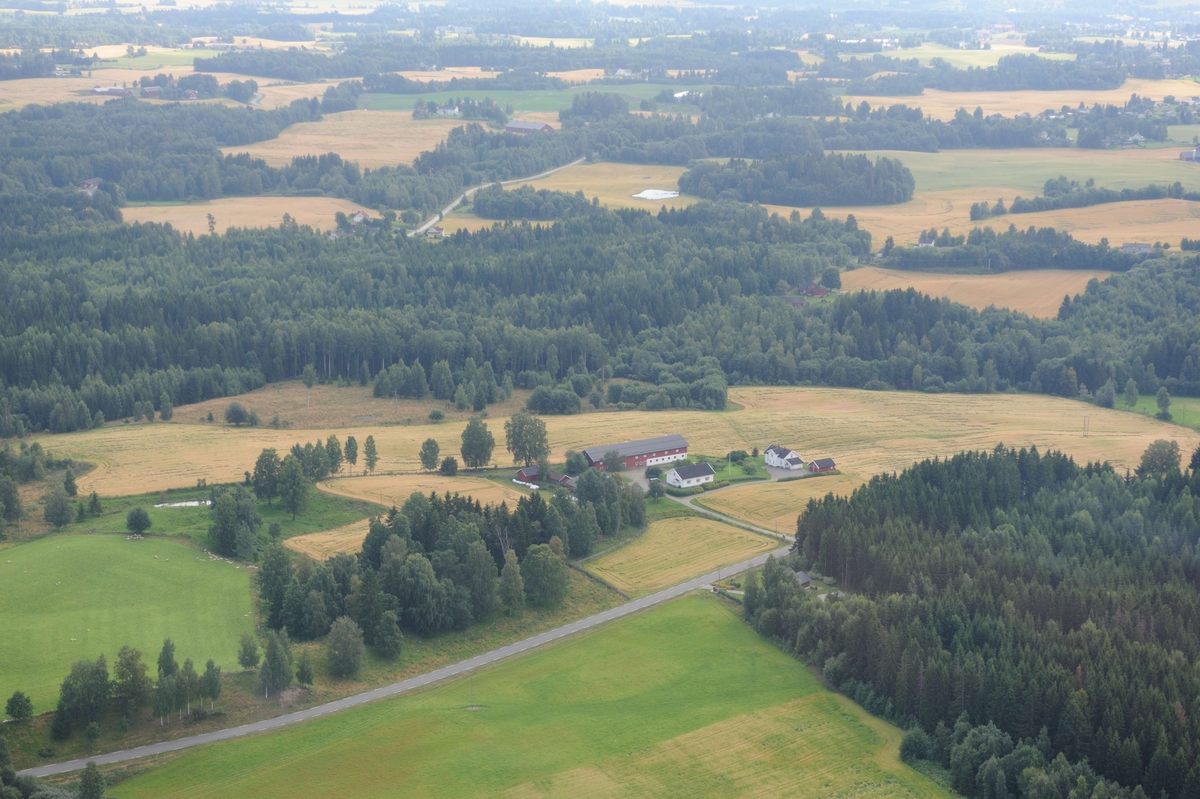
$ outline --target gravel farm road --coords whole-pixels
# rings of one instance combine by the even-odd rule
[[[21,775],[41,777],[81,770],[89,761],[104,765],[175,751],[275,729],[312,719],[374,701],[406,693],[489,665],[651,607],[707,585],[718,579],[718,572],[712,572],[617,607],[422,675],[311,708],[236,727],[79,759],[22,770]],[[782,548],[719,570],[721,577],[731,575],[762,565],[770,555],[781,556],[788,548]]]

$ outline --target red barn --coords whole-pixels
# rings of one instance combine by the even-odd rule
[[[614,451],[624,460],[625,468],[635,468],[668,463],[687,459],[688,444],[682,435],[675,434],[654,438],[585,448],[582,452],[591,467],[604,469],[603,462],[606,453]]]

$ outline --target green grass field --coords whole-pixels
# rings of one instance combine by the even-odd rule
[[[591,91],[611,92],[620,94],[628,100],[632,109],[637,110],[639,100],[654,98],[665,88],[679,89],[658,84],[633,84],[610,86],[583,86],[560,90],[501,91],[491,90],[448,91],[414,95],[378,94],[363,94],[359,101],[359,108],[384,111],[411,110],[419,102],[435,101],[442,103],[453,98],[472,97],[477,99],[490,98],[502,107],[510,103],[517,112],[554,112],[569,106],[576,95]],[[695,110],[694,106],[668,106],[662,110],[673,112]],[[709,91],[710,87],[688,87],[699,92]]]
[[[1172,397],[1169,409],[1175,423],[1193,430],[1200,430],[1200,398],[1184,397]],[[1144,395],[1140,396],[1137,404],[1132,410],[1126,405],[1122,396],[1118,395],[1115,407],[1120,410],[1126,410],[1154,417],[1158,412],[1155,395]],[[1190,456],[1190,452],[1183,453],[1185,465]]]
[[[196,797],[573,796],[829,795],[885,797],[948,796],[943,790],[896,759],[899,731],[871,717],[844,698],[823,691],[809,671],[757,636],[718,600],[706,595],[692,596],[423,693],[366,706],[280,732],[199,749],[110,789],[113,797]]]
[[[19,689],[32,697],[37,713],[54,708],[60,683],[73,661],[105,654],[111,667],[120,646],[127,644],[141,649],[151,669],[165,637],[173,638],[180,663],[188,656],[202,665],[210,657],[227,668],[235,667],[236,646],[241,631],[253,628],[248,570],[209,558],[190,546],[164,539],[129,540],[117,535],[55,535],[0,551],[0,686],[4,698]]]

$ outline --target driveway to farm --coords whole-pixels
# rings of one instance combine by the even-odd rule
[[[41,777],[81,770],[89,761],[102,765],[171,752],[270,730],[305,721],[374,701],[402,694],[472,671],[660,604],[693,590],[704,588],[718,578],[718,572],[712,572],[648,596],[440,669],[390,685],[307,709],[236,727],[149,745],[23,770],[18,774]],[[721,576],[731,575],[762,565],[770,555],[781,556],[787,552],[785,547],[721,570]]]
[[[450,213],[462,202],[480,190],[496,184],[498,182],[491,182],[468,189],[449,204],[438,214],[432,216],[418,227],[408,233],[409,237],[424,233],[445,215]],[[540,179],[556,173],[564,169],[583,163],[586,159],[582,157],[569,163],[532,176],[499,181],[498,185],[503,186]]]

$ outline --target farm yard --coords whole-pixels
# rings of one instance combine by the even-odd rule
[[[284,731],[197,750],[109,789],[117,799],[184,796],[263,797],[294,795],[299,786],[312,795],[370,797],[392,795],[399,778],[410,796],[556,796],[611,795],[694,796],[720,790],[723,794],[766,795],[851,791],[858,797],[948,797],[945,791],[895,758],[900,731],[872,717],[845,698],[825,692],[810,672],[744,626],[733,612],[714,598],[694,595],[431,690],[351,710]]]
[[[842,273],[843,291],[875,290],[880,291],[911,287],[922,293],[946,298],[980,310],[990,305],[1008,308],[1041,318],[1054,318],[1057,314],[1064,295],[1075,295],[1083,291],[1091,279],[1104,280],[1111,273],[1085,270],[1022,270],[990,275],[961,275],[893,270],[876,267],[864,267]]]
[[[35,713],[53,709],[61,681],[75,660],[104,654],[111,664],[122,644],[139,648],[151,664],[166,637],[173,638],[180,662],[188,656],[202,665],[209,658],[232,664],[241,631],[254,629],[248,570],[243,566],[211,558],[195,547],[167,539],[127,540],[124,535],[55,535],[0,550],[0,641],[20,641],[22,645],[0,645],[0,692],[6,697],[19,688],[33,698]]]
[[[585,562],[584,568],[620,590],[635,596],[645,595],[711,571],[720,566],[734,564],[779,547],[780,542],[713,519],[697,516],[684,516],[653,521],[644,533],[630,543]]]

